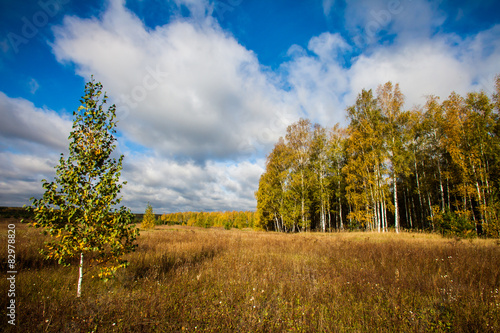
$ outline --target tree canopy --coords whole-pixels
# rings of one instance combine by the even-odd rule
[[[353,229],[385,231],[389,228],[424,229],[465,236],[485,235],[500,237],[500,76],[496,76],[495,93],[490,97],[484,92],[470,92],[465,97],[453,92],[445,101],[430,95],[425,106],[404,110],[404,97],[397,84],[387,83],[379,86],[375,93],[371,90],[362,90],[354,105],[347,107],[348,126],[342,129],[338,124],[329,129],[305,119],[301,119],[288,127],[286,136],[278,141],[267,159],[265,172],[261,177],[256,195],[257,201],[256,226],[264,229],[289,232],[309,230],[327,231]]]

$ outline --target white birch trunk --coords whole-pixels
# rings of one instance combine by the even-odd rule
[[[376,206],[377,223],[377,230],[380,234],[381,230],[381,216],[380,218],[381,210],[381,205],[379,201],[377,201]]]
[[[438,169],[439,179],[439,183],[441,198],[441,209],[444,213],[445,206],[444,191],[442,179],[441,168],[439,158],[438,159]]]
[[[79,274],[77,290],[77,297],[81,297],[81,293],[83,276],[83,253],[82,251],[80,257]]]
[[[342,209],[341,199],[339,196],[339,213],[340,225],[340,229],[343,230],[344,228],[343,224]]]
[[[340,229],[342,230],[344,229],[342,217],[342,212],[341,195],[341,182],[339,178],[338,182],[339,192],[338,202],[339,200],[339,213],[340,225]]]
[[[302,231],[304,231],[305,227],[305,198],[304,177],[302,169],[301,172],[301,213],[302,227]]]
[[[399,233],[399,212],[398,203],[397,190],[396,175],[394,172],[393,179],[393,185],[394,197],[395,215],[395,229],[396,233]]]

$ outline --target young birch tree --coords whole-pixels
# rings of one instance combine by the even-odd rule
[[[112,276],[117,268],[126,266],[127,262],[120,257],[136,248],[134,242],[139,232],[131,224],[134,215],[125,207],[115,208],[122,200],[118,195],[124,183],[119,182],[120,172],[122,168],[123,155],[116,159],[111,156],[115,146],[116,109],[114,105],[105,110],[104,105],[108,96],[102,94],[102,85],[92,79],[85,87],[85,93],[81,101],[82,105],[73,113],[74,119],[73,128],[70,136],[69,155],[66,159],[61,153],[60,163],[56,168],[56,176],[53,182],[42,180],[45,191],[41,199],[32,199],[32,206],[28,208],[35,214],[33,226],[43,228],[53,239],[46,244],[46,249],[42,250],[46,257],[58,260],[60,264],[69,265],[72,258],[79,257],[79,274],[77,292],[77,297],[81,297],[81,289],[84,270],[84,264],[101,266],[99,276],[105,278]]]
[[[141,225],[142,228],[147,229],[154,229],[156,222],[155,213],[154,215],[153,208],[150,203],[148,203],[143,219]]]

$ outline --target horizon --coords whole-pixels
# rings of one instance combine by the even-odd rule
[[[500,73],[500,4],[494,1],[470,2],[400,0],[378,1],[321,1],[169,0],[161,3],[150,0],[94,0],[87,2],[64,0],[30,0],[22,3],[2,1],[0,13],[0,112],[2,116],[0,158],[3,166],[0,175],[0,206],[21,207],[29,204],[29,198],[43,195],[41,179],[53,179],[60,154],[67,153],[72,117],[91,75],[102,84],[109,97],[108,105],[117,104],[117,153],[125,155],[121,180],[129,182],[121,191],[123,205],[140,215],[149,201],[156,212],[179,212],[256,211],[254,193],[265,167],[265,159],[280,136],[284,136],[287,126],[304,117],[329,129],[336,124],[346,125],[346,107],[351,106],[362,89],[373,89],[388,81],[397,82],[406,98],[405,109],[424,104],[426,95],[433,94],[445,99],[453,90],[460,94],[483,90],[491,97],[494,77]]]

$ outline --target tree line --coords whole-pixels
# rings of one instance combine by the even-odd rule
[[[182,225],[204,227],[223,227],[226,229],[237,228],[241,229],[246,228],[254,228],[255,212],[245,211],[226,211],[224,212],[182,212],[163,214],[159,219],[158,224]]]
[[[484,92],[470,92],[465,97],[454,92],[444,101],[435,96],[428,96],[425,106],[404,110],[404,97],[398,84],[387,83],[378,87],[375,92],[363,89],[355,103],[346,109],[348,124],[345,128],[337,124],[332,128],[326,128],[307,119],[301,119],[287,128],[285,137],[280,138],[267,158],[265,171],[262,175],[256,192],[257,206],[255,227],[284,232],[295,232],[311,230],[332,231],[348,229],[386,231],[391,228],[398,232],[403,228],[438,231],[444,234],[456,234],[464,236],[486,236],[499,237],[500,230],[500,75],[495,78],[494,94],[490,96]]]

